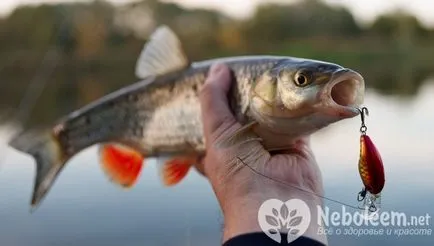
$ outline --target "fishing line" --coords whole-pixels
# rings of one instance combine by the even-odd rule
[[[239,158],[237,156],[237,158],[241,163],[247,167],[253,172],[256,174],[273,181],[287,186],[291,187],[310,194],[314,195],[321,198],[335,203],[340,204],[347,207],[358,210],[364,210],[363,208],[357,207],[334,199],[328,198],[324,196],[308,190],[302,188],[285,182],[283,181],[272,178],[258,171],[249,165],[244,162]]]

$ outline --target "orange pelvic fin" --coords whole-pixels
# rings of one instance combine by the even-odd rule
[[[177,184],[185,177],[192,166],[196,163],[197,159],[196,157],[188,156],[177,156],[168,160],[160,166],[160,171],[162,180],[165,186],[173,186]]]
[[[140,173],[142,169],[143,165],[144,156],[139,152],[133,149],[117,144],[106,144],[101,146],[100,151],[100,155],[102,168],[113,183],[117,184],[122,187],[126,188],[130,188],[135,184]]]

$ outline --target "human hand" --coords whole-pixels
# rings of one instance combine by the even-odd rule
[[[288,149],[277,153],[270,153],[263,147],[258,139],[253,137],[254,133],[252,132],[228,146],[219,144],[230,138],[236,131],[242,127],[236,120],[231,111],[228,104],[227,96],[231,83],[230,71],[227,66],[220,64],[212,67],[200,95],[204,131],[206,142],[206,155],[201,163],[203,171],[209,180],[216,195],[224,216],[224,228],[223,241],[242,234],[261,231],[257,219],[259,208],[263,202],[272,198],[279,199],[284,202],[290,199],[298,198],[307,203],[311,211],[311,223],[304,235],[326,244],[326,237],[318,234],[317,214],[317,205],[322,206],[322,199],[316,194],[323,195],[323,188],[321,174],[311,149],[308,138],[303,138],[289,144]],[[254,170],[265,176],[258,175]]]

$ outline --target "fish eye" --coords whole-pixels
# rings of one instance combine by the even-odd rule
[[[300,72],[295,75],[295,84],[298,86],[305,86],[309,84],[310,82],[310,78],[307,74]]]

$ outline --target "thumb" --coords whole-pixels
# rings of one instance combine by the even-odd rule
[[[228,94],[231,84],[231,80],[230,71],[228,67],[222,64],[216,64],[211,67],[208,76],[200,93],[200,99],[201,109],[205,138],[211,140],[215,140],[209,138],[216,135],[216,131],[220,131],[219,129],[231,126],[237,123],[235,118],[230,109],[228,101]]]
[[[265,161],[268,157],[268,153],[258,141],[254,133],[250,132],[246,132],[234,141],[230,141],[230,144],[224,144],[217,147],[216,142],[224,142],[230,140],[233,135],[242,128],[241,124],[238,122],[232,112],[228,102],[228,93],[231,87],[231,76],[229,68],[222,64],[215,64],[210,69],[209,74],[199,95],[204,133],[206,145],[206,154],[199,162],[196,167],[199,171],[207,176],[211,180],[215,180],[216,176],[230,178],[229,171],[233,174],[245,166],[243,165],[236,165],[240,159],[249,164],[256,165]]]

